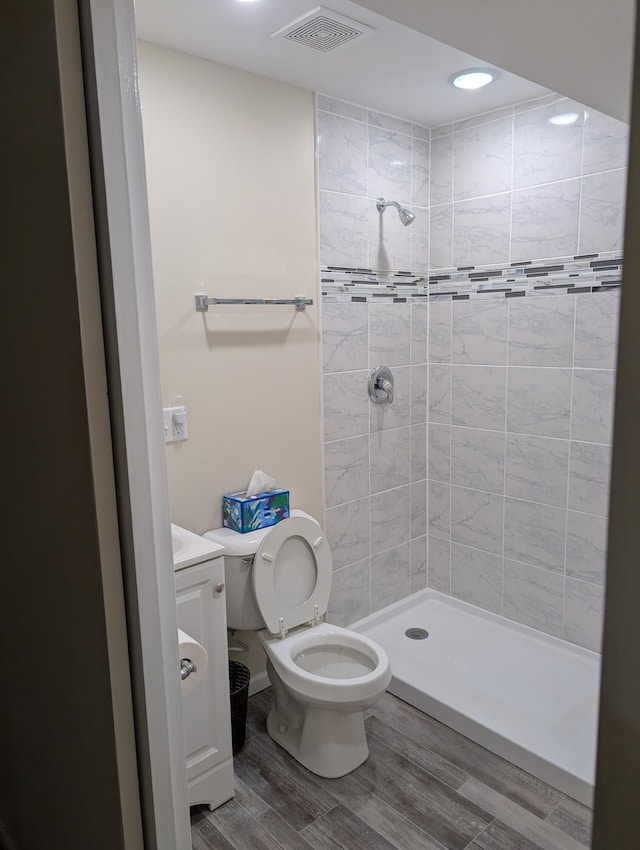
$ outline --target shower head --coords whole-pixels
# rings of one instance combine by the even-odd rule
[[[382,214],[388,206],[392,206],[396,208],[398,212],[401,221],[404,226],[410,225],[415,219],[415,215],[407,209],[401,206],[398,202],[392,201],[387,201],[383,198],[378,198],[376,204],[377,210]]]

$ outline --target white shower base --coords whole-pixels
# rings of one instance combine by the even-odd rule
[[[393,677],[388,691],[586,805],[592,805],[594,783],[600,667],[600,655],[434,591],[426,589],[356,623],[352,629],[378,642],[389,656]],[[424,640],[411,640],[404,633],[411,626],[428,630],[430,636]]]

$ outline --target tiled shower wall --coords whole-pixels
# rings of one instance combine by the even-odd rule
[[[628,125],[558,95],[531,101],[432,130],[319,95],[318,100],[320,243],[322,265],[421,271],[437,268],[497,264],[621,249],[628,136]],[[374,204],[378,195],[410,207],[416,215],[415,223],[405,229],[393,209],[380,216]]]
[[[335,561],[329,620],[345,625],[427,586],[589,648],[600,649],[613,394],[619,292],[596,294],[421,303],[371,303],[331,302],[324,305],[326,525]],[[397,393],[393,405],[372,406],[366,392],[368,369],[383,362],[393,367]]]
[[[586,647],[598,649],[600,644],[618,292],[555,296],[549,291],[537,297],[373,303],[330,300],[323,305],[326,525],[335,560],[329,620],[344,625],[428,585]],[[412,156],[418,139],[415,124],[387,130],[386,188],[379,183],[382,164],[370,165],[372,129],[385,122],[364,112],[336,116],[348,106],[321,99],[326,116],[363,125],[367,168],[359,172],[367,187],[362,195],[349,194],[352,166],[357,157],[344,125],[333,123],[342,147],[332,148],[320,114],[320,235],[323,266],[380,267],[381,243],[392,268],[407,268],[426,256],[422,237],[413,246],[410,233],[421,219],[439,222],[431,233],[431,266],[549,258],[583,249],[608,252],[620,243],[626,134],[624,126],[591,111],[579,113],[580,151],[578,176],[573,176],[575,146],[554,144],[545,137],[549,105],[518,107],[488,123],[469,122],[431,132],[431,201],[444,198],[432,147],[444,138],[451,147],[449,203],[415,209],[416,190],[424,201],[424,168],[405,168],[401,195],[393,168],[402,172],[397,135]],[[490,195],[486,176],[503,173],[486,146],[489,131],[511,122],[512,166],[508,186],[496,182]],[[531,139],[537,139],[538,185],[520,186],[526,167],[514,168],[519,115],[527,117]],[[372,406],[367,395],[368,370],[379,364],[391,365],[397,383],[393,406]],[[393,209],[379,218],[373,198],[379,194],[414,206],[416,223],[403,229]],[[473,175],[475,162],[481,203],[464,195],[462,174]],[[442,222],[448,216],[451,254],[442,254]],[[532,226],[519,230],[520,192]],[[342,167],[342,189],[327,189]],[[569,218],[575,224],[571,243],[566,237]],[[454,167],[464,150],[468,168]],[[501,223],[508,205],[508,238]],[[477,143],[464,147],[460,142],[472,134]],[[565,99],[561,114],[575,108]]]

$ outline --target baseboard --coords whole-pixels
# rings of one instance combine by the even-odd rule
[[[267,672],[263,671],[252,676],[249,685],[249,697],[269,687],[270,683]]]

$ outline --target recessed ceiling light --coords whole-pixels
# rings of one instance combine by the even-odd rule
[[[574,112],[567,112],[554,115],[549,118],[549,123],[558,126],[565,126],[573,124],[577,121],[579,117],[578,113]]]
[[[479,68],[469,69],[457,72],[449,78],[449,82],[455,87],[467,90],[474,90],[486,86],[495,80],[499,76],[498,72],[492,69]]]

